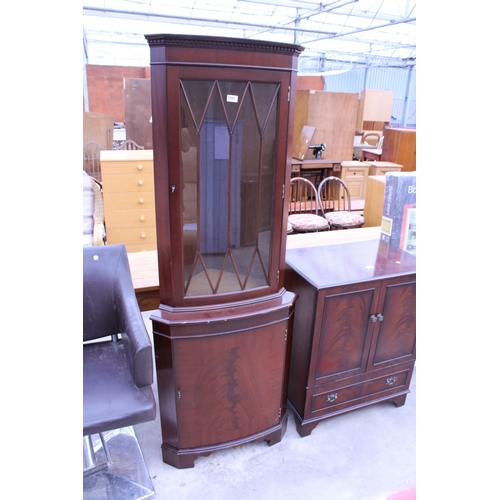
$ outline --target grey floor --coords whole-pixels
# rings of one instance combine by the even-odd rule
[[[155,421],[134,426],[155,490],[157,499],[194,500],[205,498],[212,500],[277,500],[293,498],[316,500],[386,500],[396,493],[406,492],[400,497],[409,500],[414,497],[411,492],[416,484],[416,373],[415,369],[405,405],[397,409],[391,402],[381,403],[322,421],[308,437],[301,438],[296,431],[294,417],[288,412],[288,428],[281,442],[271,447],[264,443],[253,443],[216,452],[207,457],[197,458],[194,468],[179,470],[162,462],[160,420],[159,413]],[[150,312],[142,314],[151,335]]]

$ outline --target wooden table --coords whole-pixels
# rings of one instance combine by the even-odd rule
[[[381,158],[382,153],[382,149],[363,149],[362,152],[362,156],[361,161],[371,160],[375,161],[379,161]]]
[[[128,258],[134,287],[139,305],[141,311],[147,311],[159,308],[159,291],[158,262],[157,251],[145,251],[141,252],[128,253]],[[287,250],[295,248],[313,246],[332,244],[337,244],[376,239],[380,238],[380,226],[376,227],[362,228],[339,231],[330,231],[315,233],[292,234],[287,237]]]
[[[296,175],[300,176],[304,173],[308,171],[312,171],[319,170],[321,173],[321,179],[333,174],[333,172],[341,172],[341,160],[323,159],[308,159],[302,160],[292,159],[292,175]]]

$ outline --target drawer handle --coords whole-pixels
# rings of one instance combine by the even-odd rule
[[[382,321],[384,320],[384,316],[381,314],[376,315],[378,316],[372,315],[370,316],[370,320],[375,323],[378,319],[378,321]]]
[[[145,239],[146,238],[146,234],[144,233],[142,233],[141,236],[142,239]]]
[[[141,222],[145,221],[145,216],[141,216],[140,219]]]
[[[141,165],[139,165],[137,166],[138,170],[142,170],[143,168],[143,166]]]
[[[384,320],[384,316],[382,314],[378,314],[377,316],[377,320],[379,321],[383,321]]]
[[[396,381],[396,377],[390,377],[386,379],[386,384],[390,386],[394,384]]]
[[[144,183],[144,181],[143,180],[139,180],[138,183],[138,185],[142,186]]]
[[[140,198],[139,201],[140,204],[143,204],[144,203],[144,199]]]
[[[332,403],[330,402],[334,402],[337,398],[337,393],[332,393],[334,394],[331,394],[326,397],[326,401]]]

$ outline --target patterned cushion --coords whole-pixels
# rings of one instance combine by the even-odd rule
[[[343,211],[336,211],[325,214],[326,219],[330,225],[345,227],[353,227],[363,225],[365,221],[363,216],[355,212]]]
[[[302,232],[313,231],[327,230],[329,227],[328,221],[324,218],[318,215],[312,214],[293,214],[288,216],[288,221],[291,225],[294,231]]]

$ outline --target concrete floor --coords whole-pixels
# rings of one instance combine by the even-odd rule
[[[137,425],[135,429],[155,490],[157,499],[194,500],[205,498],[212,500],[277,500],[293,498],[316,500],[415,500],[416,470],[416,373],[415,369],[405,405],[397,409],[391,402],[381,403],[322,421],[308,437],[300,438],[296,430],[293,414],[288,410],[288,428],[281,442],[271,447],[265,442],[249,444],[216,452],[207,457],[198,458],[193,469],[177,469],[162,462],[160,418],[158,413],[155,421]],[[145,323],[151,335],[150,312],[143,312]],[[156,380],[153,388],[157,397]]]

